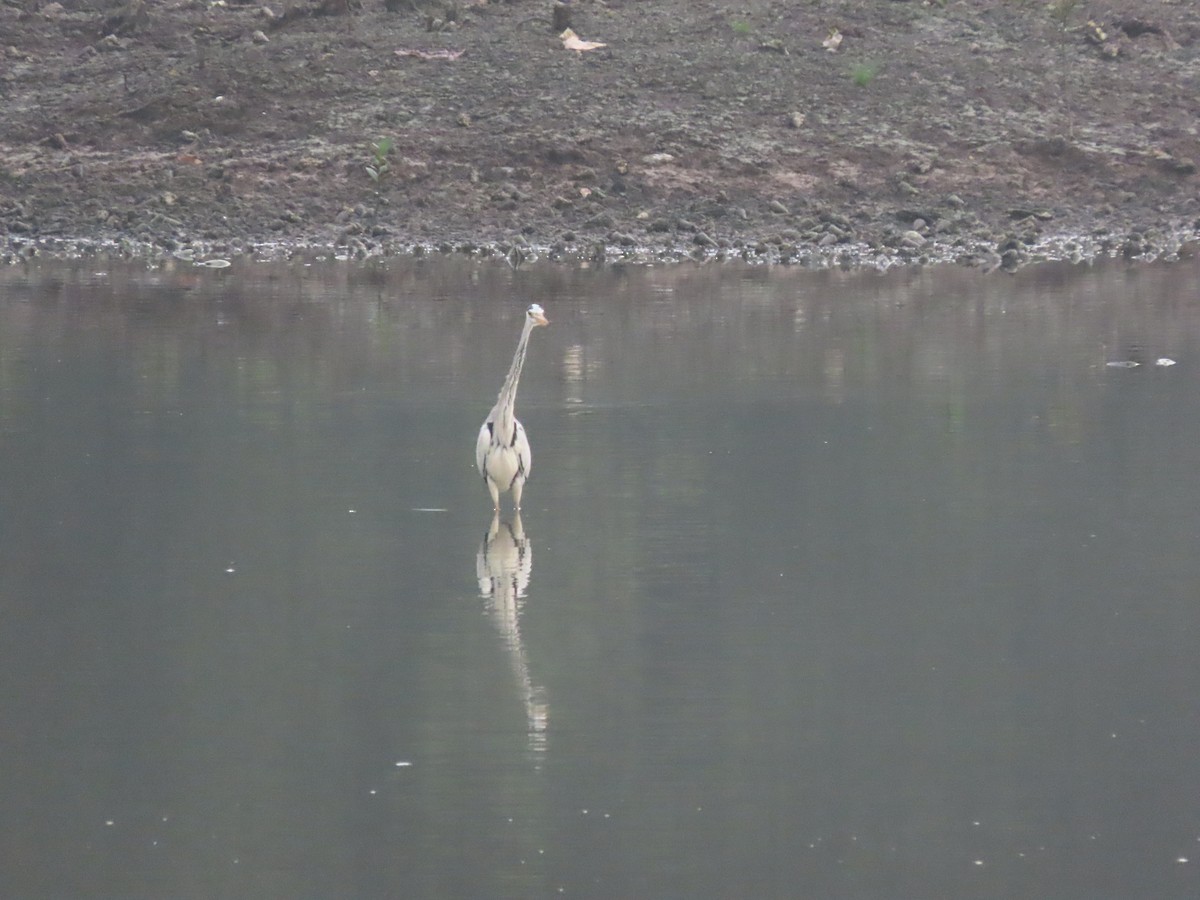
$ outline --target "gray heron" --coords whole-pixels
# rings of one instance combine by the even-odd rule
[[[526,312],[524,324],[513,360],[496,402],[480,429],[476,446],[476,465],[492,497],[494,510],[500,509],[500,494],[511,490],[515,508],[520,510],[523,487],[531,469],[531,455],[530,446],[523,425],[515,418],[514,409],[518,385],[530,336],[534,328],[549,324],[541,307],[533,303]]]

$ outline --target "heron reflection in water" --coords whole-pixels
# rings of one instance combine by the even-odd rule
[[[501,522],[499,516],[494,516],[477,553],[476,566],[480,594],[487,602],[487,609],[495,627],[503,639],[526,712],[529,748],[537,753],[545,750],[548,709],[544,688],[533,684],[530,674],[528,660],[520,630],[520,614],[532,570],[532,551],[518,511],[511,522]]]

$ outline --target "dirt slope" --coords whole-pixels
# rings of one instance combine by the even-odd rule
[[[555,13],[552,0],[478,3],[384,0],[291,0],[291,4],[152,0],[0,0],[0,231],[10,255],[85,241],[119,241],[131,252],[260,249],[262,244],[341,246],[354,255],[425,248],[585,257],[715,255],[812,262],[947,258],[1013,266],[1040,256],[1116,252],[1138,258],[1191,252],[1200,222],[1200,8],[1190,0],[1118,0],[1047,7],[1039,0],[865,0],[704,2],[700,0],[578,0]],[[604,48],[566,50],[555,29],[565,24]],[[386,139],[392,147],[377,161],[371,145]]]

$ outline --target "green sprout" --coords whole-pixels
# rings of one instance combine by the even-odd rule
[[[877,64],[873,63],[857,63],[851,69],[851,78],[856,85],[860,87],[866,87],[872,82],[878,73],[879,68]]]
[[[394,143],[391,138],[382,138],[369,146],[372,156],[372,161],[365,166],[366,171],[373,182],[379,182],[382,177],[387,174],[390,169],[387,158],[393,147]]]

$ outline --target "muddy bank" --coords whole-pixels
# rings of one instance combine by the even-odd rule
[[[1145,0],[1108,3],[968,2],[699,2],[675,0],[480,3],[334,0],[286,5],[226,2],[27,2],[0,6],[0,234],[8,257],[89,246],[134,253],[225,254],[323,247],[348,256],[439,251],[578,259],[728,257],[813,264],[946,260],[1012,268],[1040,258],[1116,255],[1145,260],[1194,253],[1200,224],[1196,163],[1200,158],[1200,15],[1192,2]],[[566,25],[596,48],[568,50],[558,32]]]

